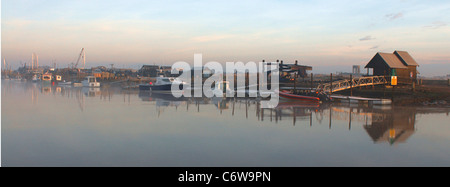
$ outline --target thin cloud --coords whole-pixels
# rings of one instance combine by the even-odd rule
[[[393,14],[389,14],[385,15],[386,18],[391,21],[394,20],[398,19],[403,17],[403,13],[391,13]]]
[[[377,45],[378,46],[374,46],[369,49],[371,50],[376,49],[380,47]]]
[[[373,39],[376,39],[369,35],[367,36],[366,36],[362,38],[358,39],[361,41],[375,40]]]
[[[434,22],[429,25],[424,26],[424,28],[435,29],[437,29],[442,27],[447,26],[447,23],[442,22],[438,21]]]

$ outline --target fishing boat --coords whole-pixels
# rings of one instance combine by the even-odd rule
[[[139,85],[139,89],[143,91],[171,91],[172,87],[172,84],[179,84],[180,88],[179,86],[180,91],[183,87],[185,83],[179,79],[178,78],[168,77],[157,77],[155,82],[156,83],[150,82],[147,84],[143,84]]]
[[[51,82],[52,80],[52,74],[46,73],[44,75],[43,73],[41,80],[44,82]]]
[[[85,87],[100,87],[100,82],[97,82],[96,77],[94,76],[86,76],[84,80],[81,82],[84,88]]]
[[[299,100],[308,101],[319,102],[321,99],[319,97],[311,96],[302,95],[294,94],[289,91],[285,90],[280,90],[279,93],[279,95],[281,98],[293,100]]]

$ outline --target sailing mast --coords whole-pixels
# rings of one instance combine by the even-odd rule
[[[85,54],[85,51],[83,50],[83,69],[85,69],[86,54]],[[84,48],[83,48],[84,49]]]
[[[34,53],[32,53],[32,62],[31,65],[33,71],[34,69]]]

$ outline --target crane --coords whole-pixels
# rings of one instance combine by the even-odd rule
[[[83,70],[85,67],[85,57],[86,57],[85,53],[84,48],[82,48],[77,60],[76,65],[75,63],[74,69],[76,69],[78,65],[81,58],[83,58]]]

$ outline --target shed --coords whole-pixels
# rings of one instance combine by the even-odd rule
[[[417,70],[418,64],[408,52],[404,51],[394,51],[394,53],[384,53],[378,52],[370,61],[364,68],[373,68],[373,76],[389,76],[394,75],[398,76],[399,83],[408,83],[412,81],[417,79],[418,71]]]

